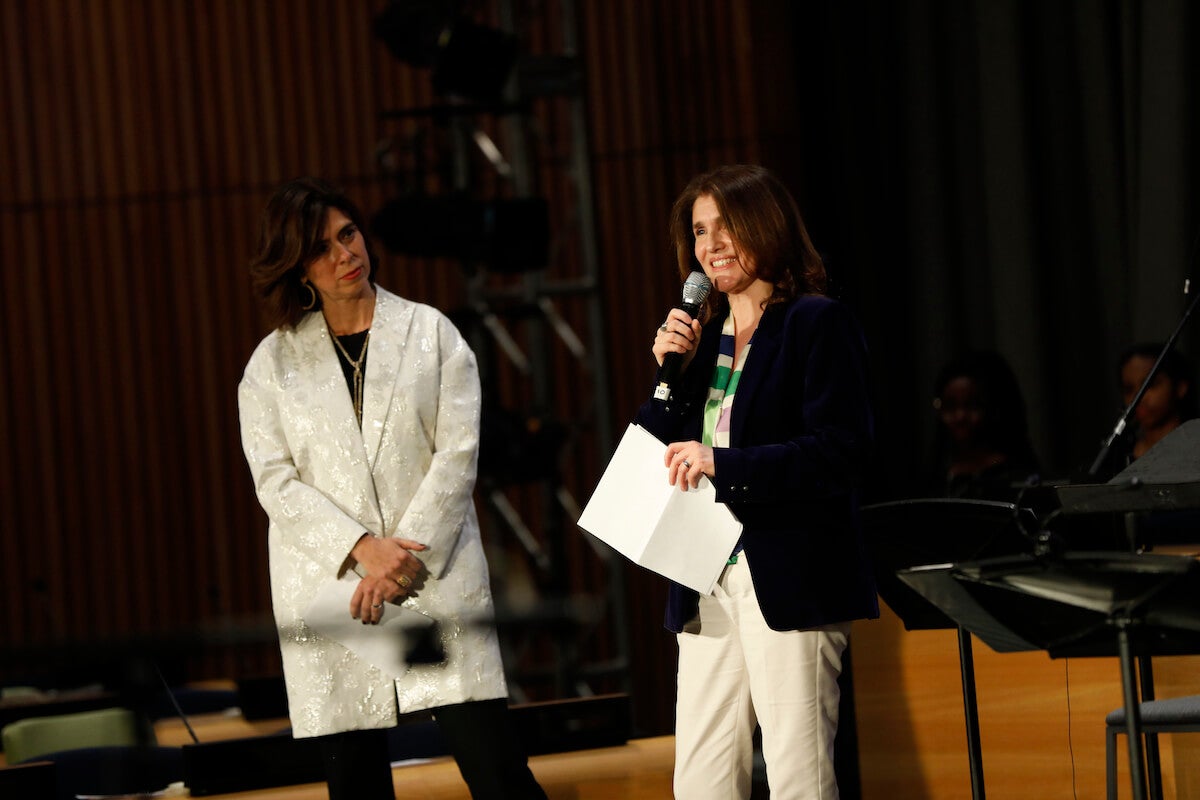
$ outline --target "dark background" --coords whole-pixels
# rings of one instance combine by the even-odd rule
[[[517,412],[567,420],[568,440],[557,456],[563,488],[584,503],[612,444],[649,389],[651,333],[680,290],[665,232],[668,206],[692,174],[723,162],[759,162],[778,171],[797,195],[839,295],[857,310],[868,333],[878,402],[880,447],[872,500],[912,495],[932,436],[931,385],[939,365],[964,346],[998,348],[1016,368],[1047,478],[1068,478],[1090,462],[1120,413],[1114,360],[1129,341],[1169,337],[1185,308],[1198,228],[1195,149],[1197,13],[1188,2],[717,2],[616,0],[572,5],[547,1],[467,3],[464,16],[518,33],[523,54],[576,54],[583,74],[578,94],[535,99],[520,135],[509,118],[483,114],[476,122],[509,154],[526,141],[533,167],[522,186],[502,178],[449,128],[393,113],[437,103],[426,71],[398,61],[370,32],[381,1],[14,0],[0,4],[0,236],[4,280],[0,295],[0,440],[3,681],[81,678],[107,654],[155,642],[180,679],[268,674],[278,669],[269,621],[264,520],[251,491],[238,440],[235,388],[251,348],[265,334],[244,274],[261,207],[275,184],[299,174],[321,174],[343,185],[368,212],[413,185],[434,194],[462,185],[479,197],[538,195],[550,198],[551,264],[532,281],[569,279],[598,264],[596,292],[554,297],[560,313],[582,332],[598,310],[602,335],[580,361],[552,338],[534,376],[517,374],[486,341],[479,349],[493,400]],[[599,553],[533,484],[501,487],[555,563],[547,576],[505,527],[485,513],[496,594],[515,611],[509,660],[515,684],[528,699],[630,688],[640,730],[670,730],[674,644],[661,627],[662,581]],[[442,258],[385,254],[379,282],[397,292],[453,312],[479,291],[524,293],[532,280]],[[578,196],[564,166],[582,142],[597,235],[581,235]],[[624,670],[563,678],[561,663],[590,665],[632,654]],[[565,632],[542,617],[562,598],[576,612]],[[503,321],[532,350],[540,332],[514,314]],[[1181,336],[1184,352],[1196,353],[1195,322]],[[583,109],[582,136],[570,126],[572,109]],[[601,403],[580,410],[598,380]],[[83,644],[90,658],[58,658]]]

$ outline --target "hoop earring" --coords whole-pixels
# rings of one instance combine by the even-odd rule
[[[311,311],[316,307],[318,299],[317,295],[311,284],[304,280],[301,284],[302,288],[307,290],[310,296],[307,302],[301,305],[301,310],[306,311]]]

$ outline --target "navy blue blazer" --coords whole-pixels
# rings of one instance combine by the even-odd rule
[[[879,615],[874,577],[858,522],[859,493],[867,473],[874,439],[864,335],[847,306],[824,296],[805,295],[790,303],[768,306],[759,324],[736,391],[732,413],[729,448],[714,448],[716,500],[728,506],[743,524],[742,543],[763,616],[773,630],[794,630]],[[646,401],[635,420],[663,442],[701,440],[704,406],[718,350],[723,318],[705,325],[695,357],[675,385],[671,402]],[[677,633],[696,614],[699,596],[695,591],[672,582],[666,612],[665,627]]]

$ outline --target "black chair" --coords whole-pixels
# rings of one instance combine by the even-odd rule
[[[38,761],[17,765],[0,767],[0,798],[22,798],[22,800],[56,800],[56,765],[48,761]]]
[[[80,796],[109,795],[118,796],[147,794],[160,791],[183,780],[182,752],[179,747],[141,746],[106,746],[74,749],[49,753],[38,757],[38,762],[50,762],[53,766],[55,790],[53,794],[27,794],[10,796],[42,800],[73,800]]]
[[[1152,735],[1162,733],[1200,732],[1200,695],[1190,695],[1183,697],[1146,701],[1139,704],[1142,735]],[[1125,709],[1121,707],[1109,713],[1106,717],[1106,783],[1108,800],[1117,800],[1116,764],[1116,737],[1125,732],[1127,727]],[[1162,800],[1161,789],[1161,780],[1151,782],[1151,786],[1156,788],[1153,800]]]

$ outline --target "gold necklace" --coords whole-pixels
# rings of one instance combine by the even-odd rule
[[[363,364],[365,360],[370,337],[369,328],[357,359],[353,359],[342,344],[337,335],[331,335],[335,345],[351,367],[353,372],[353,402],[355,414],[360,428],[362,421]]]

